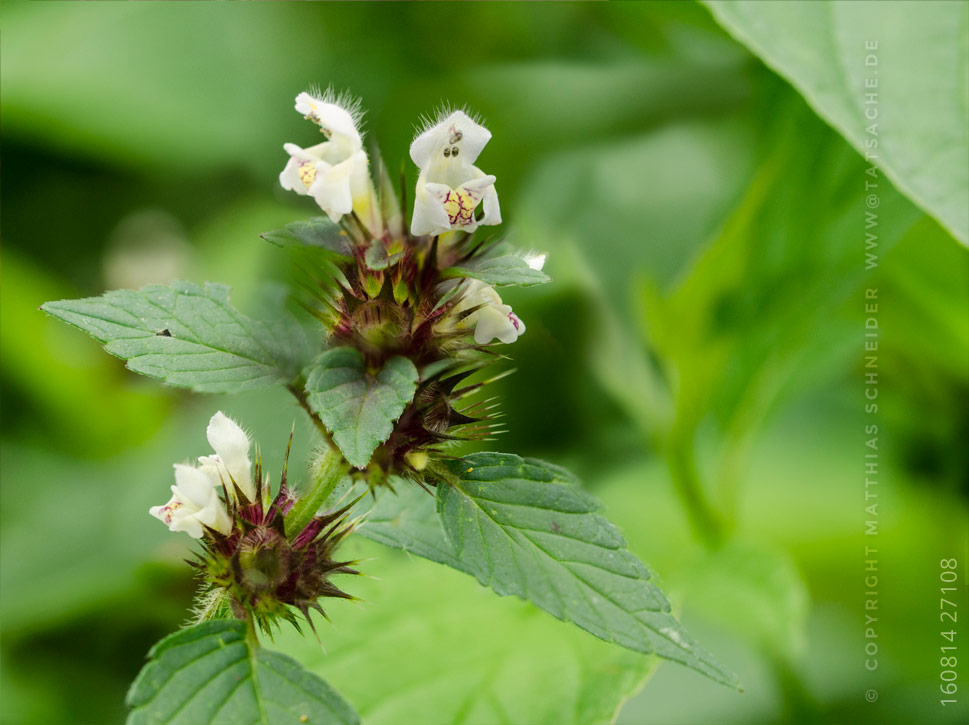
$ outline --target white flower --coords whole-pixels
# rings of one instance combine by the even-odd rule
[[[334,97],[329,92],[321,99],[304,92],[297,96],[295,106],[296,110],[317,124],[328,140],[306,149],[290,143],[284,144],[284,148],[291,158],[279,177],[282,188],[311,196],[332,221],[337,222],[344,215],[356,211],[361,220],[374,232],[379,224],[378,207],[368,170],[368,157],[362,146],[362,139],[357,127],[358,113],[354,103]]]
[[[442,234],[457,228],[470,232],[480,224],[493,225],[502,223],[497,193],[494,186],[495,177],[485,174],[473,164],[491,137],[491,133],[461,111],[455,111],[420,134],[411,145],[410,156],[420,170],[417,186],[411,231],[413,235]],[[475,209],[483,202],[483,218],[475,219]]]
[[[194,538],[201,538],[203,534],[203,525],[227,535],[231,530],[231,523],[227,513],[209,476],[199,469],[186,465],[174,464],[176,485],[171,486],[173,496],[168,503],[163,506],[152,507],[148,512],[165,523],[172,532],[184,531]]]
[[[250,441],[247,435],[239,425],[219,411],[212,417],[206,430],[208,441],[214,450],[216,455],[200,457],[201,470],[208,476],[212,486],[220,486],[224,483],[231,495],[233,491],[233,482],[252,503],[255,499],[255,489],[252,478],[249,455]]]
[[[524,324],[514,313],[509,305],[503,303],[497,291],[492,287],[478,280],[471,280],[462,298],[454,309],[458,313],[476,307],[481,307],[460,321],[459,326],[464,327],[474,326],[474,336],[476,344],[486,344],[496,338],[503,343],[513,343],[526,329]]]

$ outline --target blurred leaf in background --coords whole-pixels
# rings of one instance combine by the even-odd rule
[[[279,392],[196,398],[136,377],[82,334],[44,317],[36,308],[46,300],[94,296],[115,285],[166,284],[175,276],[231,284],[233,305],[255,315],[266,281],[290,283],[289,258],[257,234],[318,213],[276,188],[285,143],[310,141],[291,109],[293,95],[313,83],[349,89],[365,100],[368,141],[379,142],[394,176],[419,117],[445,100],[481,111],[496,136],[486,152],[505,203],[506,229],[518,244],[549,252],[551,284],[507,293],[529,330],[512,351],[518,373],[499,383],[510,428],[501,448],[566,464],[594,488],[636,554],[649,562],[692,634],[742,677],[742,695],[611,646],[446,569],[357,541],[347,549],[369,557],[381,580],[360,582],[364,606],[340,605],[319,628],[327,650],[287,632],[278,645],[332,683],[369,722],[610,722],[617,705],[648,683],[619,713],[619,722],[960,722],[965,710],[926,716],[925,698],[939,686],[933,658],[912,657],[912,642],[935,646],[937,559],[967,550],[969,266],[965,241],[965,58],[965,3],[655,3],[632,4],[209,4],[19,3],[0,7],[3,138],[2,434],[0,535],[3,723],[122,721],[124,694],[150,645],[184,619],[194,586],[181,561],[189,548],[146,515],[166,495],[172,464],[204,453],[204,422],[219,408],[252,426],[270,470],[278,470],[290,425],[297,421],[292,472],[308,460],[314,435],[298,407]],[[880,542],[886,570],[878,705],[864,703],[862,551],[864,546],[862,288],[880,287],[884,476]],[[879,269],[864,270],[864,164],[851,94],[865,74],[863,53],[843,77],[831,73],[836,54],[820,43],[828,30],[852,54],[861,32],[882,33],[882,115],[891,185],[881,190]]]
[[[969,244],[969,164],[969,106],[966,101],[969,72],[966,59],[969,54],[969,4],[934,1],[915,3],[792,2],[767,6],[755,2],[714,0],[705,2],[724,27],[794,85],[825,120],[831,123],[860,153],[876,162],[892,182],[927,212],[937,218],[962,244]]]

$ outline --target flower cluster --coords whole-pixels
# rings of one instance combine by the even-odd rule
[[[385,417],[382,437],[360,456],[357,442],[349,455],[329,424],[342,415],[321,409],[310,388],[313,375],[328,368],[311,369],[289,386],[326,439],[325,457],[332,462],[331,483],[349,473],[374,488],[400,476],[432,487],[447,477],[448,447],[457,441],[488,436],[496,430],[490,401],[467,402],[498,375],[474,382],[468,379],[503,357],[492,350],[494,342],[514,343],[527,329],[495,287],[542,283],[545,254],[520,255],[496,237],[477,231],[502,222],[495,178],[475,165],[492,135],[479,121],[462,110],[447,110],[419,130],[408,151],[417,175],[411,218],[400,199],[411,197],[403,180],[398,195],[380,158],[372,159],[363,145],[360,105],[341,95],[299,93],[294,108],[320,129],[326,141],[305,147],[287,143],[288,160],[279,177],[282,187],[313,199],[325,215],[263,236],[293,248],[307,264],[304,305],[322,324],[325,348],[351,348],[355,368],[343,367],[334,374],[351,387],[388,386],[383,371],[393,369],[402,378],[406,395],[382,388],[372,395],[377,415]],[[323,502],[332,488],[298,503],[286,484],[285,466],[277,495],[271,499],[260,461],[251,461],[249,436],[221,411],[211,418],[206,434],[214,454],[200,457],[195,465],[176,464],[171,501],[150,511],[173,531],[183,531],[201,542],[204,549],[195,563],[208,585],[202,616],[232,615],[260,623],[266,631],[279,618],[295,622],[294,610],[307,615],[323,596],[348,597],[329,581],[334,573],[355,573],[350,563],[334,559],[334,548],[354,527],[346,519],[349,506],[323,515],[305,509]],[[350,394],[331,403],[336,408],[364,404]],[[359,410],[348,419],[360,421]]]
[[[328,93],[322,95],[298,94],[295,109],[318,126],[328,141],[305,149],[290,143],[283,145],[290,158],[279,178],[283,188],[312,197],[333,223],[351,214],[360,226],[346,225],[351,239],[364,227],[356,247],[369,249],[376,244],[389,250],[387,254],[373,256],[381,260],[393,256],[393,251],[420,250],[422,237],[433,237],[439,241],[438,262],[457,261],[465,250],[461,243],[481,225],[500,225],[501,215],[494,175],[486,174],[474,164],[492,136],[486,128],[462,110],[444,110],[436,120],[427,121],[410,146],[410,157],[419,171],[409,233],[396,236],[388,219],[381,218],[379,211],[389,206],[385,198],[382,205],[368,174],[369,160],[361,139],[359,103]],[[501,299],[494,287],[476,279],[458,288],[448,309],[461,320],[456,329],[473,330],[475,343],[482,346],[495,340],[511,344],[525,331],[525,325]]]
[[[199,458],[199,467],[180,464],[174,464],[176,484],[171,487],[173,495],[167,505],[150,508],[150,514],[161,520],[174,532],[183,531],[196,539],[202,538],[204,527],[223,534],[229,534],[231,525],[224,506],[218,495],[221,489],[231,490],[229,483],[238,488],[247,500],[255,500],[249,456],[250,441],[244,431],[220,411],[212,417],[206,431],[208,440],[216,454]]]
[[[173,531],[183,531],[202,542],[204,550],[192,564],[204,573],[207,585],[202,619],[230,613],[241,619],[253,618],[268,632],[277,618],[296,623],[294,609],[302,612],[312,627],[308,609],[323,611],[318,601],[322,597],[352,598],[329,581],[333,574],[356,574],[349,561],[334,561],[333,554],[337,544],[355,528],[345,519],[351,505],[310,518],[307,524],[294,530],[287,530],[296,499],[287,486],[285,463],[277,495],[270,499],[268,478],[264,477],[260,461],[249,462],[250,440],[239,425],[219,411],[211,418],[206,435],[216,454],[199,458],[199,467],[176,464],[172,500],[149,510]]]
[[[360,118],[358,105],[333,97],[319,98],[304,92],[297,95],[295,107],[297,111],[319,126],[327,141],[304,149],[290,142],[283,146],[291,158],[280,175],[280,182],[283,188],[312,197],[334,223],[353,211],[366,222],[373,233],[379,230],[374,201],[375,195],[369,174],[367,155],[362,146],[362,137],[358,129]]]

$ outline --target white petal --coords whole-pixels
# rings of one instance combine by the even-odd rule
[[[203,530],[201,522],[194,516],[190,515],[174,519],[168,528],[173,532],[184,532],[188,534],[193,538],[197,539],[201,538],[203,534]]]
[[[500,296],[495,288],[480,280],[474,279],[470,279],[467,285],[462,302],[459,305],[459,309],[466,309],[480,305],[504,305]]]
[[[381,232],[379,208],[369,175],[369,163],[366,152],[349,148],[332,142],[326,142],[304,149],[294,144],[285,144],[284,148],[292,157],[280,176],[280,182],[284,189],[295,191],[302,195],[311,195],[323,211],[335,222],[359,207],[358,215],[374,234]]]
[[[189,501],[185,501],[183,496],[177,486],[171,486],[173,495],[169,502],[163,506],[152,507],[148,513],[164,522],[172,532],[185,531],[195,538],[200,538],[202,534],[201,524],[193,517],[199,509]]]
[[[185,502],[193,504],[196,509],[205,506],[215,491],[209,477],[202,471],[194,467],[182,464],[174,464],[177,493],[181,495]]]
[[[509,344],[515,342],[526,330],[525,324],[521,320],[514,312],[510,312],[506,314],[511,324],[511,328],[505,328],[505,336],[498,338],[504,343]]]
[[[294,144],[286,143],[283,149],[290,155],[290,159],[286,166],[279,176],[281,186],[285,189],[294,191],[301,195],[310,195],[309,188],[318,175],[327,171],[332,165],[323,159],[327,151],[327,143],[304,149]]]
[[[488,188],[492,187],[496,181],[496,177],[492,175],[485,175],[473,166],[473,170],[480,173],[480,176],[475,173],[475,177],[460,184],[459,188],[467,191],[476,203],[482,199]]]
[[[231,532],[231,522],[221,500],[213,493],[212,498],[206,506],[194,515],[199,522],[226,535]]]
[[[415,198],[414,212],[411,227],[411,233],[416,236],[441,234],[450,231],[451,227],[450,220],[442,204],[441,196],[442,192],[446,194],[450,189],[442,184],[427,184],[425,176],[422,172],[419,178]]]
[[[495,176],[482,175],[460,185],[455,191],[460,211],[453,219],[451,228],[460,228],[469,233],[475,230],[484,220],[479,221],[476,215],[476,211],[483,198],[488,195],[488,191],[493,189]],[[470,167],[476,172],[480,173],[480,170]],[[446,211],[450,210],[446,206]]]
[[[414,140],[410,148],[410,157],[420,169],[426,168],[431,161],[442,155],[446,148],[459,148],[459,158],[469,164],[473,164],[491,137],[491,133],[485,128],[475,122],[462,111],[455,111],[446,118],[422,133]]]
[[[326,101],[303,92],[296,97],[295,108],[299,113],[310,118],[319,125],[332,138],[337,138],[357,149],[361,148],[362,142],[352,114],[346,109],[335,103]]]
[[[476,313],[476,321],[474,337],[477,344],[486,344],[497,338],[504,343],[511,335],[511,341],[517,340],[517,332],[508,317],[508,313],[501,308],[507,307],[509,312],[511,308],[505,305],[499,306],[486,306]]]
[[[222,465],[221,460],[216,454],[211,456],[201,456],[198,458],[199,468],[209,479],[213,487],[217,488],[221,488],[224,482],[229,485],[231,491],[231,485],[227,477],[224,473],[224,465]]]
[[[485,225],[497,225],[502,222],[497,192],[493,183],[484,191],[482,205],[484,213],[478,224]]]
[[[458,327],[465,328],[474,327],[474,337],[477,344],[486,344],[497,338],[504,343],[514,342],[525,330],[525,326],[508,305],[503,303],[499,294],[493,287],[479,280],[470,280],[467,284],[464,294],[455,307],[453,312],[457,313],[474,308],[480,308],[458,322]]]
[[[177,509],[183,505],[178,496],[174,494],[171,499],[165,504],[161,506],[154,506],[149,509],[150,514],[169,526],[174,518]]]
[[[301,163],[298,159],[291,157],[282,171],[279,176],[280,185],[286,190],[293,191],[301,195],[308,195],[308,191],[300,177],[299,170]]]
[[[316,174],[315,180],[309,188],[309,192],[322,210],[326,212],[332,221],[337,222],[342,216],[351,212],[353,207],[353,203],[350,185],[350,179],[353,168],[353,159],[351,158]]]
[[[207,437],[210,444],[220,459],[227,472],[250,501],[254,500],[255,492],[251,476],[251,463],[248,456],[250,445],[249,438],[241,428],[232,420],[219,411],[212,417],[207,428]]]

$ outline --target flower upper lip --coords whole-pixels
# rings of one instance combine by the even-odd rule
[[[231,494],[234,483],[251,502],[255,497],[255,489],[252,479],[249,451],[251,444],[248,436],[237,423],[219,410],[211,419],[206,430],[207,439],[215,452],[214,456],[203,456],[199,458],[202,470],[209,476],[214,485],[225,485]]]
[[[489,140],[492,134],[463,111],[459,110],[451,113],[445,118],[421,132],[412,143],[410,149],[410,157],[419,168],[424,169],[439,156],[443,157],[443,150],[453,148],[456,144],[460,151],[458,158],[469,165],[474,163]]]
[[[329,140],[340,145],[347,145],[353,150],[359,150],[362,146],[362,141],[353,112],[330,100],[315,97],[303,91],[295,99],[295,109],[305,117],[318,124]]]

